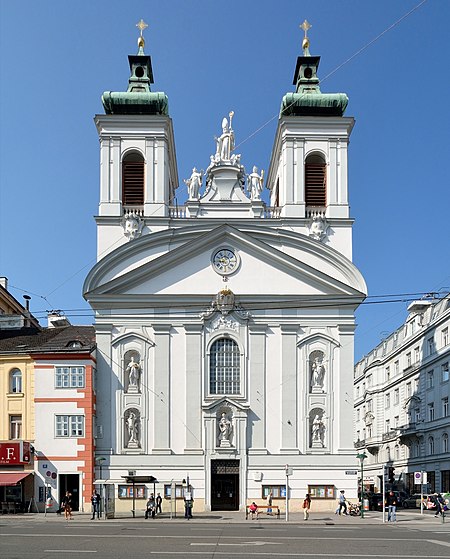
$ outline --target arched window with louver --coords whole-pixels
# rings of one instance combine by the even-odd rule
[[[144,205],[144,159],[139,153],[133,152],[124,157],[122,164],[122,202],[123,206],[134,207]]]
[[[307,156],[305,163],[305,202],[307,207],[316,207],[325,208],[327,204],[327,192],[326,169],[326,164],[322,156],[315,154]]]

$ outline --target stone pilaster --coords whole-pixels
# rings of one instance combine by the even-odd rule
[[[252,421],[249,422],[248,444],[249,454],[267,454],[266,443],[266,354],[266,325],[249,325],[249,399],[251,410]]]
[[[171,375],[170,366],[170,332],[171,326],[168,324],[153,325],[155,346],[154,349],[154,379],[153,410],[153,423],[154,443],[153,454],[171,454],[170,445],[170,379]]]
[[[298,428],[297,424],[298,420],[297,399],[298,386],[297,377],[297,348],[296,346],[298,325],[289,324],[281,325],[281,443],[280,453],[285,454],[299,453],[297,434]]]
[[[185,439],[186,443],[185,453],[194,454],[199,454],[203,453],[202,440],[202,414],[201,410],[202,388],[202,334],[203,326],[199,324],[190,324],[184,326],[186,337],[186,362],[185,366],[186,374],[186,400],[185,407],[186,411],[185,422]]]

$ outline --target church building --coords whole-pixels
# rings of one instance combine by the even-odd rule
[[[168,98],[164,93],[151,91],[153,73],[150,55],[145,54],[142,21],[137,54],[128,56],[131,72],[127,92],[104,92],[102,100],[105,113],[94,117],[100,140],[100,200],[97,220],[98,261],[85,279],[84,296],[94,310],[98,354],[96,386],[96,441],[97,479],[108,487],[110,504],[118,512],[144,508],[135,499],[144,500],[155,491],[163,496],[163,511],[173,500],[193,497],[195,511],[243,510],[251,500],[263,504],[270,492],[283,511],[287,490],[292,510],[299,509],[306,492],[315,499],[315,510],[333,510],[340,489],[350,498],[357,497],[357,461],[353,443],[353,379],[355,311],[367,294],[364,279],[352,262],[352,219],[349,214],[347,150],[355,119],[343,115],[348,102],[347,95],[321,93],[317,74],[320,58],[309,54],[308,22],[304,22],[303,54],[297,58],[294,76],[295,91],[283,96],[269,169],[265,175],[235,149],[234,111],[219,116],[217,145],[211,145],[211,154],[199,154],[205,161],[205,173],[195,168],[185,181],[190,196],[183,207],[175,205],[175,194],[180,185]],[[267,188],[269,204],[263,202]]]

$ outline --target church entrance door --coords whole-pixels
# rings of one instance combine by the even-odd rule
[[[239,510],[239,460],[213,460],[211,463],[211,511],[232,510]]]

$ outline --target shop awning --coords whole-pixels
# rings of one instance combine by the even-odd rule
[[[26,477],[32,474],[32,472],[10,472],[8,473],[0,473],[0,486],[13,486],[18,484],[22,480]]]

